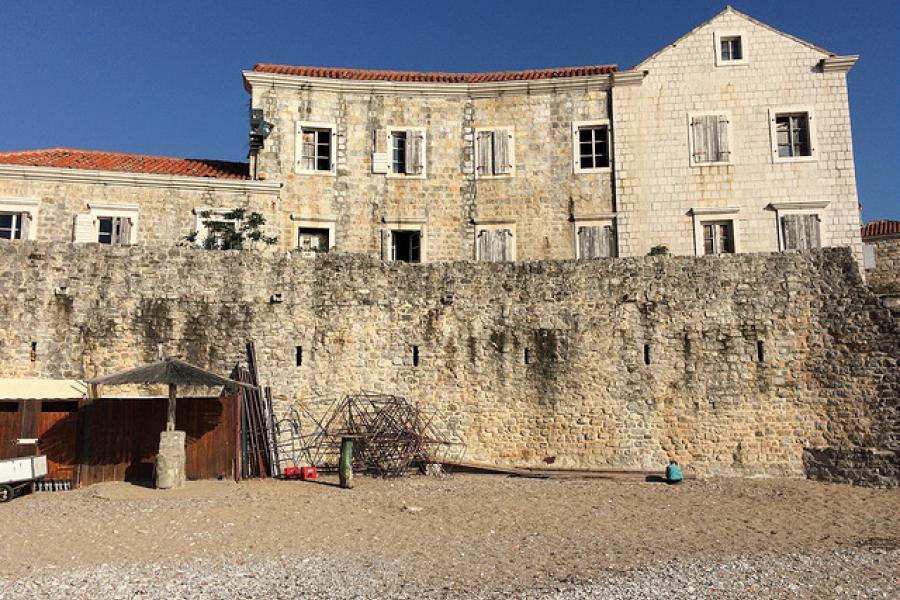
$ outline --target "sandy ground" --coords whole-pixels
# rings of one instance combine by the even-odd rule
[[[336,557],[413,586],[434,589],[528,590],[594,577],[673,562],[724,561],[749,557],[784,556],[795,553],[813,557],[860,549],[894,555],[900,546],[900,490],[880,490],[781,479],[689,481],[678,487],[638,481],[528,479],[491,475],[455,474],[440,478],[415,476],[396,481],[357,477],[354,490],[341,490],[330,479],[318,483],[289,481],[195,482],[180,490],[159,491],[126,484],[102,484],[72,492],[36,493],[0,506],[0,576],[10,581],[56,570],[130,563],[170,566],[200,559],[247,565],[293,557],[317,557]],[[890,559],[873,574],[900,594],[900,566]]]

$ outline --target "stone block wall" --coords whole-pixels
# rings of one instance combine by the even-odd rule
[[[898,359],[900,350],[897,322],[862,282],[848,250],[712,258],[656,257],[510,264],[466,263],[390,265],[365,256],[328,255],[310,259],[286,252],[208,252],[184,248],[104,247],[11,241],[0,246],[0,311],[11,325],[0,348],[0,367],[7,376],[92,377],[156,360],[159,349],[224,374],[245,357],[244,342],[256,341],[262,379],[272,387],[280,414],[298,402],[366,389],[403,395],[433,412],[442,430],[465,441],[469,460],[536,466],[552,455],[559,467],[657,468],[672,456],[699,474],[803,476],[803,448],[848,447],[900,448]],[[35,363],[29,359],[31,343],[38,343]],[[296,365],[296,347],[303,347],[303,363]],[[413,365],[413,347],[418,347],[419,365]]]

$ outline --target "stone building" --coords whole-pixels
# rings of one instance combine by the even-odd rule
[[[181,243],[229,210],[240,207],[263,214],[282,248],[351,252],[405,262],[474,260],[501,261],[643,255],[658,245],[685,256],[847,246],[861,256],[846,77],[857,56],[839,56],[776,30],[729,8],[627,71],[612,65],[490,73],[424,73],[259,65],[243,74],[255,113],[249,163],[164,158],[61,149],[0,153],[0,237],[38,240],[166,245]],[[259,125],[272,130],[261,136]]]
[[[880,293],[893,295],[900,299],[900,221],[892,220],[878,220],[867,223],[861,230],[861,235],[864,247],[864,264],[868,283],[873,290]]]

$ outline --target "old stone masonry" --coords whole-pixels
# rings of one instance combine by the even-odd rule
[[[657,469],[672,457],[698,475],[788,475],[879,485],[900,483],[900,321],[865,282],[845,76],[858,57],[837,55],[767,26],[730,7],[627,71],[610,65],[493,73],[411,73],[259,64],[242,75],[251,100],[249,163],[57,149],[0,153],[0,310],[8,324],[0,352],[3,377],[84,379],[156,360],[161,350],[217,372],[227,372],[245,356],[245,341],[255,340],[262,377],[271,387],[279,416],[310,397],[374,390],[406,396],[434,414],[440,431],[464,441],[470,461],[539,466],[551,457],[560,467]]]

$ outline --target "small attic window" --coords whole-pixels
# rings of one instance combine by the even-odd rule
[[[744,42],[744,36],[739,33],[716,33],[715,38],[716,66],[720,66],[741,65],[746,64],[746,50]]]
[[[741,36],[729,36],[721,39],[720,44],[721,60],[724,62],[728,62],[738,60],[742,60]]]

